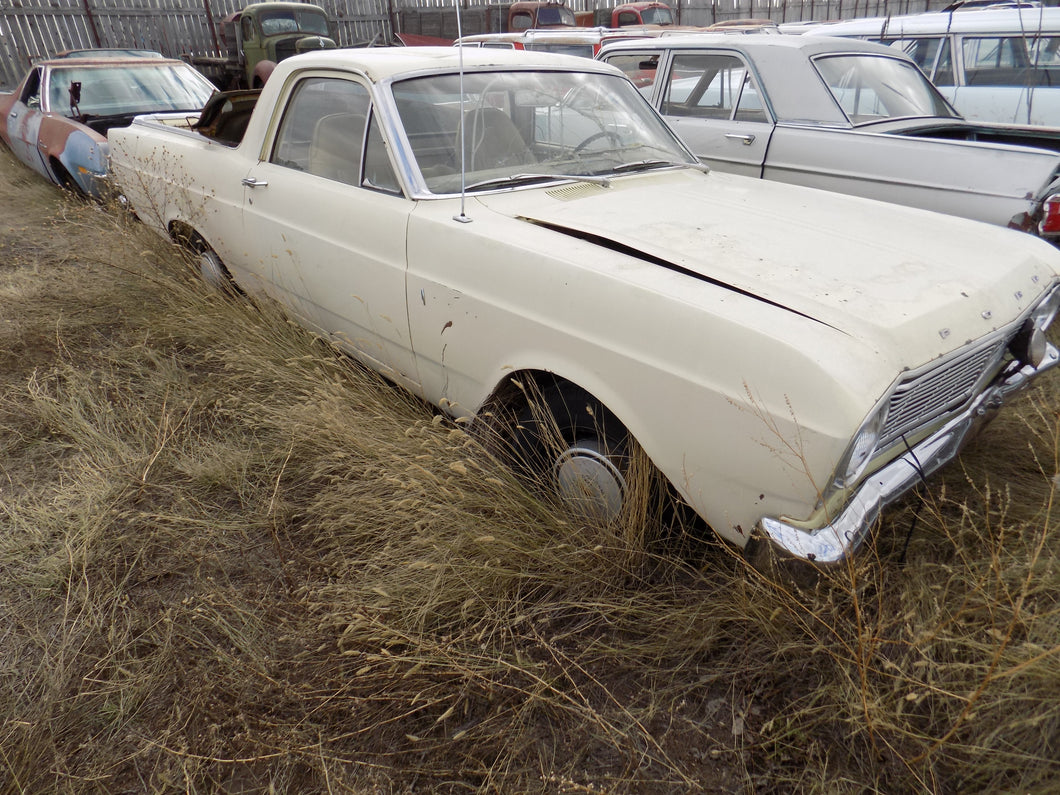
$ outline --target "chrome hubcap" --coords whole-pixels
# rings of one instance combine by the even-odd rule
[[[621,512],[626,484],[622,474],[606,454],[597,440],[579,440],[559,456],[554,465],[554,472],[558,492],[563,501],[584,515],[605,520],[616,519]]]
[[[202,277],[206,283],[216,288],[223,289],[227,284],[227,278],[220,260],[218,256],[212,251],[207,251],[199,254],[199,264]]]

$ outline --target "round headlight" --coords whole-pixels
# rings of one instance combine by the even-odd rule
[[[851,485],[861,476],[876,450],[886,411],[881,410],[861,427],[848,450],[843,466],[838,470],[834,486],[841,488]]]
[[[1047,352],[1047,343],[1045,329],[1037,323],[1035,317],[1027,318],[1023,326],[1011,341],[1009,348],[1013,357],[1023,365],[1028,365],[1034,368],[1038,368],[1044,360]]]
[[[1037,306],[1032,313],[1031,319],[1037,327],[1046,331],[1055,318],[1060,304],[1060,288],[1055,288],[1048,297]]]

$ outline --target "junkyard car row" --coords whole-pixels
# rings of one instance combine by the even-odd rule
[[[630,454],[638,444],[677,493],[723,539],[753,555],[762,550],[821,564],[840,562],[858,550],[884,507],[955,456],[973,429],[1037,375],[1060,362],[1045,334],[1060,305],[1060,251],[1035,236],[953,216],[726,173],[703,165],[620,70],[599,61],[541,53],[469,48],[325,50],[282,61],[259,94],[216,95],[203,113],[152,113],[109,131],[111,178],[140,218],[160,233],[193,247],[208,281],[281,301],[296,319],[452,416],[493,424],[566,500],[605,518],[623,511]],[[682,97],[663,80],[675,51],[649,48],[634,54],[658,73],[653,96],[695,107],[728,103],[729,122],[749,95],[780,138],[781,118],[755,63],[734,47],[715,55],[740,58],[725,80],[686,74]],[[552,446],[546,421],[530,403],[535,393],[555,420],[561,443]],[[934,125],[962,124],[942,101]],[[852,114],[846,94],[833,103]]]

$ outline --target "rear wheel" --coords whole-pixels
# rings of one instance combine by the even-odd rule
[[[174,238],[189,251],[201,277],[207,284],[223,292],[235,295],[243,295],[242,291],[236,284],[230,273],[219,256],[198,233],[190,229],[174,231]]]
[[[230,289],[232,285],[231,277],[220,258],[211,248],[205,247],[197,253],[196,258],[200,273],[204,281],[216,288],[224,290]]]

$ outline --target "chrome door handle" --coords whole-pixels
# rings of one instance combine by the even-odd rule
[[[259,180],[252,177],[242,178],[242,183],[243,185],[251,188],[266,187],[268,184],[267,180]]]
[[[755,134],[725,134],[725,139],[739,140],[745,145],[750,145],[755,141]]]

